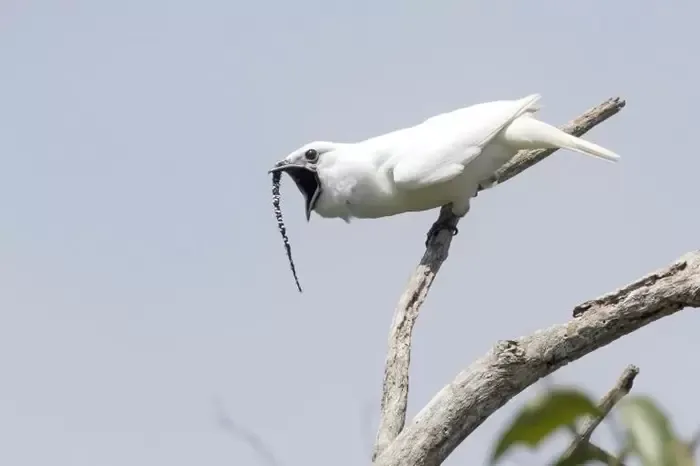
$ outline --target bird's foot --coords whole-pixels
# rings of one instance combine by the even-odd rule
[[[452,236],[457,235],[459,231],[457,227],[452,224],[452,219],[446,218],[440,218],[433,224],[427,234],[425,243],[426,249],[430,242],[438,235],[441,230],[447,230],[451,232]]]

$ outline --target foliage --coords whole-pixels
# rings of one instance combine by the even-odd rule
[[[624,437],[624,444],[619,446],[617,451],[621,453],[618,458],[589,442],[583,442],[570,457],[563,453],[550,464],[554,466],[572,466],[602,464],[606,465],[620,465],[634,458],[635,463],[644,466],[694,466],[692,447],[688,441],[682,439],[676,434],[668,417],[650,396],[628,396],[619,402],[616,408]],[[572,443],[576,438],[575,427],[580,420],[601,415],[594,401],[583,392],[573,388],[553,388],[526,404],[513,418],[494,445],[491,457],[491,464],[495,464],[515,448],[522,446],[534,449],[554,434],[564,429],[572,432]]]
[[[584,394],[576,390],[560,389],[547,392],[524,406],[501,436],[494,449],[491,462],[494,463],[513,447],[519,444],[534,448],[560,428],[573,424],[579,417],[589,414],[594,416],[599,414],[595,404]]]

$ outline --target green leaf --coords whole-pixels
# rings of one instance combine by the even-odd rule
[[[681,453],[678,449],[679,443],[675,436],[668,418],[650,397],[644,396],[629,396],[619,404],[621,419],[626,431],[632,452],[638,456],[644,466],[680,466],[684,464]]]
[[[555,466],[580,466],[588,464],[590,462],[596,462],[604,464],[608,464],[609,457],[604,452],[587,442],[578,447],[572,456],[566,457],[562,456],[556,461]]]
[[[503,433],[492,453],[491,464],[495,463],[508,451],[514,446],[523,445],[533,448],[559,428],[576,422],[579,417],[586,415],[599,416],[599,411],[592,400],[581,391],[570,389],[553,389],[526,405],[515,417],[510,426]]]

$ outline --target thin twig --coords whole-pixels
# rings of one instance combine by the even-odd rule
[[[220,399],[215,399],[215,406],[218,424],[223,429],[227,431],[233,436],[247,444],[261,459],[266,466],[277,466],[279,464],[271,450],[260,437],[253,432],[235,423],[226,410]]]
[[[580,435],[578,434],[562,456],[563,460],[574,456],[582,446],[590,445],[590,438],[593,432],[612,409],[618,401],[628,394],[632,387],[635,379],[639,372],[639,367],[630,364],[623,372],[613,388],[604,395],[600,402],[598,407],[600,415],[585,422]]]
[[[432,238],[418,266],[411,277],[396,307],[389,337],[388,351],[385,367],[379,425],[372,458],[374,460],[398,435],[404,427],[407,405],[409,382],[409,372],[412,332],[421,307],[426,298],[433,281],[441,266],[447,258],[453,235],[444,230]],[[560,128],[566,132],[580,136],[620,111],[625,106],[625,102],[619,98],[611,98]],[[502,183],[554,153],[555,149],[520,151],[512,161],[498,171],[492,182],[498,184]],[[440,217],[456,227],[458,220],[448,208],[444,207],[440,211]]]
[[[537,381],[564,366],[616,340],[661,318],[675,314],[685,307],[700,307],[700,250],[687,253],[669,266],[647,275],[624,287],[575,307],[573,320],[540,330],[528,336],[497,343],[491,351],[456,376],[453,381],[436,394],[433,398],[375,461],[375,466],[438,466],[472,432],[509,400]]]

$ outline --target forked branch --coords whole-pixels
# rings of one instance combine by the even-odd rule
[[[409,381],[409,372],[412,332],[421,307],[426,298],[433,281],[443,262],[447,259],[452,237],[449,232],[443,230],[431,240],[418,266],[412,276],[396,307],[389,337],[388,354],[386,359],[379,426],[373,453],[373,460],[397,437],[404,427],[406,413]],[[619,98],[612,98],[589,110],[579,117],[560,128],[571,134],[580,136],[620,111],[626,103]],[[502,183],[552,154],[555,149],[522,151],[509,163],[502,168],[490,182],[497,184]],[[453,216],[448,209],[444,208],[440,210],[440,218],[447,219],[451,224],[456,226],[458,219]]]
[[[574,307],[572,320],[540,330],[529,336],[497,343],[490,352],[463,371],[433,398],[375,461],[376,466],[435,466],[441,464],[454,449],[489,416],[530,385],[560,368],[634,331],[659,319],[676,313],[686,307],[700,307],[700,250],[685,255],[669,266],[643,277],[624,287]]]

